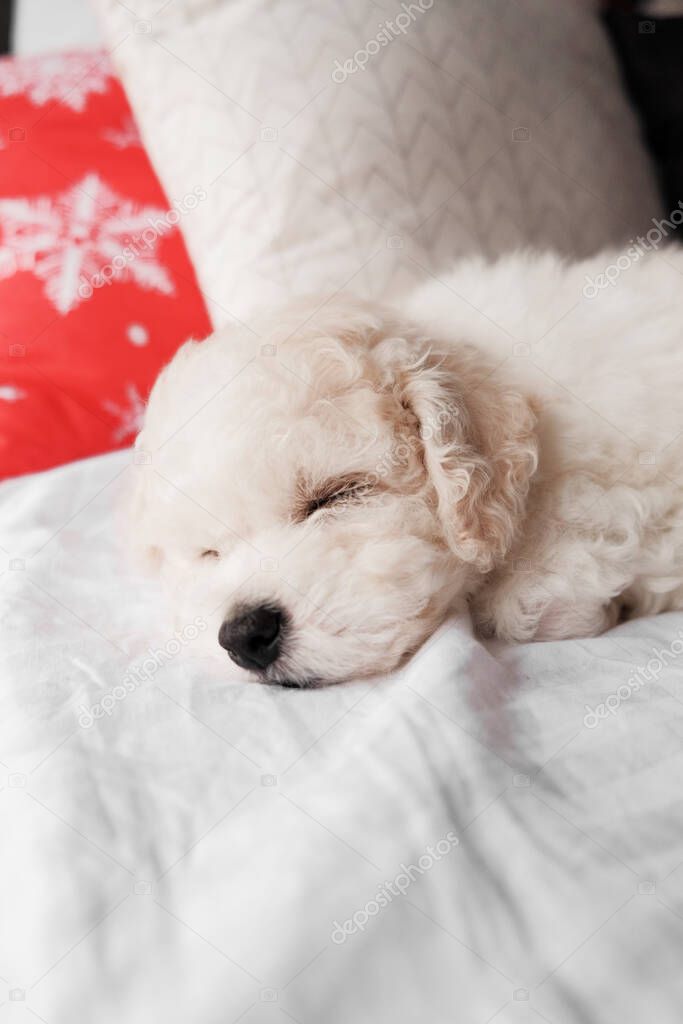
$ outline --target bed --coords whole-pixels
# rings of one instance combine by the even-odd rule
[[[613,1023],[678,1020],[681,1002],[682,852],[683,615],[626,623],[600,639],[489,650],[473,638],[466,614],[447,623],[400,674],[307,693],[245,684],[193,654],[191,639],[174,637],[156,618],[154,584],[128,571],[111,513],[135,466],[125,451],[5,483],[0,521],[0,541],[10,557],[2,581],[1,701],[3,902],[1,956],[6,996],[48,1021],[295,1021],[532,1020]]]

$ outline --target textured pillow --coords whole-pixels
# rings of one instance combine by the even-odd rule
[[[159,369],[189,335],[204,336],[210,325],[177,225],[205,202],[206,193],[199,188],[168,202],[144,152],[124,94],[105,54],[88,52],[0,61],[0,161],[4,172],[0,181],[0,477],[33,471],[132,443],[147,393]]]
[[[105,16],[110,42],[157,171],[170,194],[183,194],[201,182],[209,197],[183,229],[202,286],[217,303],[211,314],[221,321],[296,293],[347,288],[384,298],[398,295],[427,273],[438,274],[459,257],[476,251],[492,255],[524,244],[585,256],[608,243],[626,241],[659,212],[651,171],[593,4],[576,0],[478,0],[369,3],[362,0],[178,0],[159,7],[158,0],[94,0]]]

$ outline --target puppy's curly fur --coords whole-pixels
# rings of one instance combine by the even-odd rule
[[[348,298],[297,304],[250,329],[224,328],[205,342],[185,344],[155,383],[138,445],[152,457],[139,471],[135,517],[137,535],[162,569],[182,619],[211,614],[218,625],[246,607],[279,607],[287,622],[278,658],[257,674],[266,682],[332,681],[392,669],[419,646],[461,598],[468,597],[480,629],[511,641],[596,635],[615,622],[623,605],[636,615],[683,607],[683,258],[671,249],[665,259],[652,255],[625,270],[621,280],[586,299],[586,285],[614,258],[610,253],[570,267],[551,255],[514,254],[491,266],[477,259],[417,291],[399,312]]]

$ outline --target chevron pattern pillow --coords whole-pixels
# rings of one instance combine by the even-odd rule
[[[609,243],[626,241],[660,211],[650,165],[637,136],[635,120],[622,93],[614,61],[593,5],[585,0],[478,0],[369,3],[364,0],[176,0],[159,8],[158,0],[96,0],[108,25],[110,44],[157,171],[168,194],[183,194],[200,185],[209,197],[182,226],[214,322],[248,317],[254,309],[301,292],[349,290],[390,299],[430,274],[438,275],[459,257],[475,252],[493,255],[520,246],[549,247],[568,254],[586,255]]]

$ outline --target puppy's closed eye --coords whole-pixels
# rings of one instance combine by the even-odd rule
[[[296,517],[300,521],[309,518],[321,509],[325,509],[337,504],[359,498],[368,492],[369,488],[368,482],[354,477],[344,477],[331,479],[316,487],[304,490],[297,504]]]

